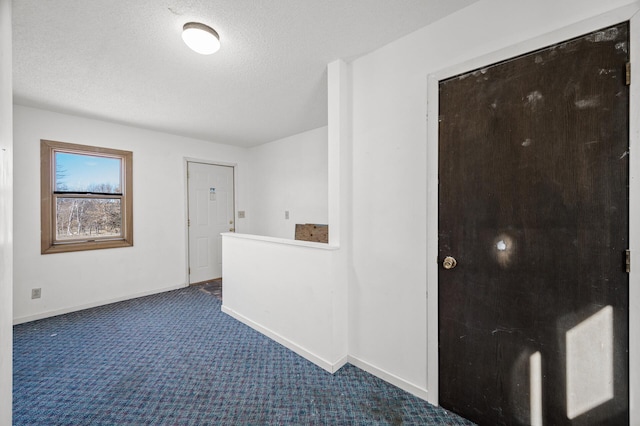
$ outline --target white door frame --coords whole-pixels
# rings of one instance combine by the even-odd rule
[[[631,72],[629,126],[630,152],[638,154],[630,155],[629,166],[629,216],[629,248],[631,252],[631,270],[629,278],[629,411],[631,424],[640,424],[640,61],[635,60],[640,57],[640,6],[633,4],[560,29],[535,38],[465,62],[429,75],[427,86],[427,203],[428,210],[427,230],[427,398],[430,403],[437,405],[439,400],[438,375],[438,193],[438,119],[439,112],[438,84],[441,80],[568,40],[620,22],[630,21],[630,44]]]
[[[222,166],[231,167],[233,170],[233,195],[234,223],[235,232],[238,232],[237,210],[237,198],[236,194],[237,180],[237,163],[233,163],[189,157],[183,157],[183,164],[184,188],[184,195],[185,214],[184,218],[185,240],[185,282],[184,287],[188,287],[190,284],[189,268],[190,264],[189,241],[189,228],[188,224],[189,214],[189,199],[188,176],[188,163],[198,163],[216,166]]]

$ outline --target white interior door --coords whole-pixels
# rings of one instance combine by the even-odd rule
[[[234,212],[234,171],[232,167],[193,162],[188,162],[188,184],[189,282],[196,283],[222,277],[222,244],[221,233],[235,231]]]

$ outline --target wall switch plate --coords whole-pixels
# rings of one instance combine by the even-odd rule
[[[289,211],[285,211],[285,219],[288,220],[289,218]]]
[[[33,288],[32,290],[31,297],[32,299],[36,299],[41,298],[41,288]]]
[[[245,218],[245,211],[238,211],[238,218],[242,219]]]

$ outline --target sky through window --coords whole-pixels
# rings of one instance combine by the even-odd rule
[[[56,176],[56,190],[65,191],[82,192],[95,191],[97,187],[103,189],[99,192],[120,192],[121,166],[121,160],[117,158],[85,155],[62,152],[55,152]]]

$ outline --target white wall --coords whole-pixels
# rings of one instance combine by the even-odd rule
[[[246,213],[251,225],[249,230],[251,234],[291,239],[295,237],[295,223],[328,224],[327,189],[327,126],[261,145],[250,149],[249,166],[249,188],[250,209]],[[289,220],[285,219],[285,211],[289,211]]]
[[[246,153],[245,149],[166,134],[20,106],[14,106],[15,169],[14,232],[17,237],[14,244],[14,321],[18,322],[137,296],[185,286],[187,282],[186,229],[185,157],[237,164],[237,208],[244,209]],[[133,151],[133,181],[134,247],[44,255],[40,255],[40,139],[46,139]],[[35,287],[42,288],[42,299],[30,299],[31,291]],[[237,224],[240,232],[245,225],[241,222]]]
[[[12,212],[13,178],[12,174],[13,162],[12,111],[12,56],[11,7],[11,0],[0,0],[0,425],[10,425],[12,421],[12,314],[13,234],[13,217]]]
[[[341,255],[339,249],[321,243],[297,242],[286,240],[277,241],[275,238],[233,234],[223,234],[223,278],[224,286],[223,311],[266,335],[330,372],[334,372],[346,362],[346,341],[337,330],[346,329],[342,314],[337,316],[334,310],[339,298],[344,298],[346,287],[332,276]]]
[[[427,220],[438,211],[427,211],[427,75],[443,69],[631,3],[627,0],[568,0],[560,2],[553,0],[522,1],[502,0],[483,0],[450,16],[352,62],[353,166],[353,273],[349,288],[349,352],[355,363],[419,395],[427,397],[427,347],[437,348],[437,335],[427,342],[427,272],[436,270],[436,258],[427,259]]]
[[[267,335],[332,373],[347,361],[347,293],[350,252],[348,238],[349,231],[350,165],[350,149],[348,91],[348,67],[343,61],[336,61],[328,65],[328,129],[316,132],[325,135],[324,144],[327,148],[325,162],[328,173],[328,204],[325,208],[328,212],[330,235],[329,244],[315,243],[278,238],[249,235],[223,234],[223,278],[225,289],[222,310]]]

